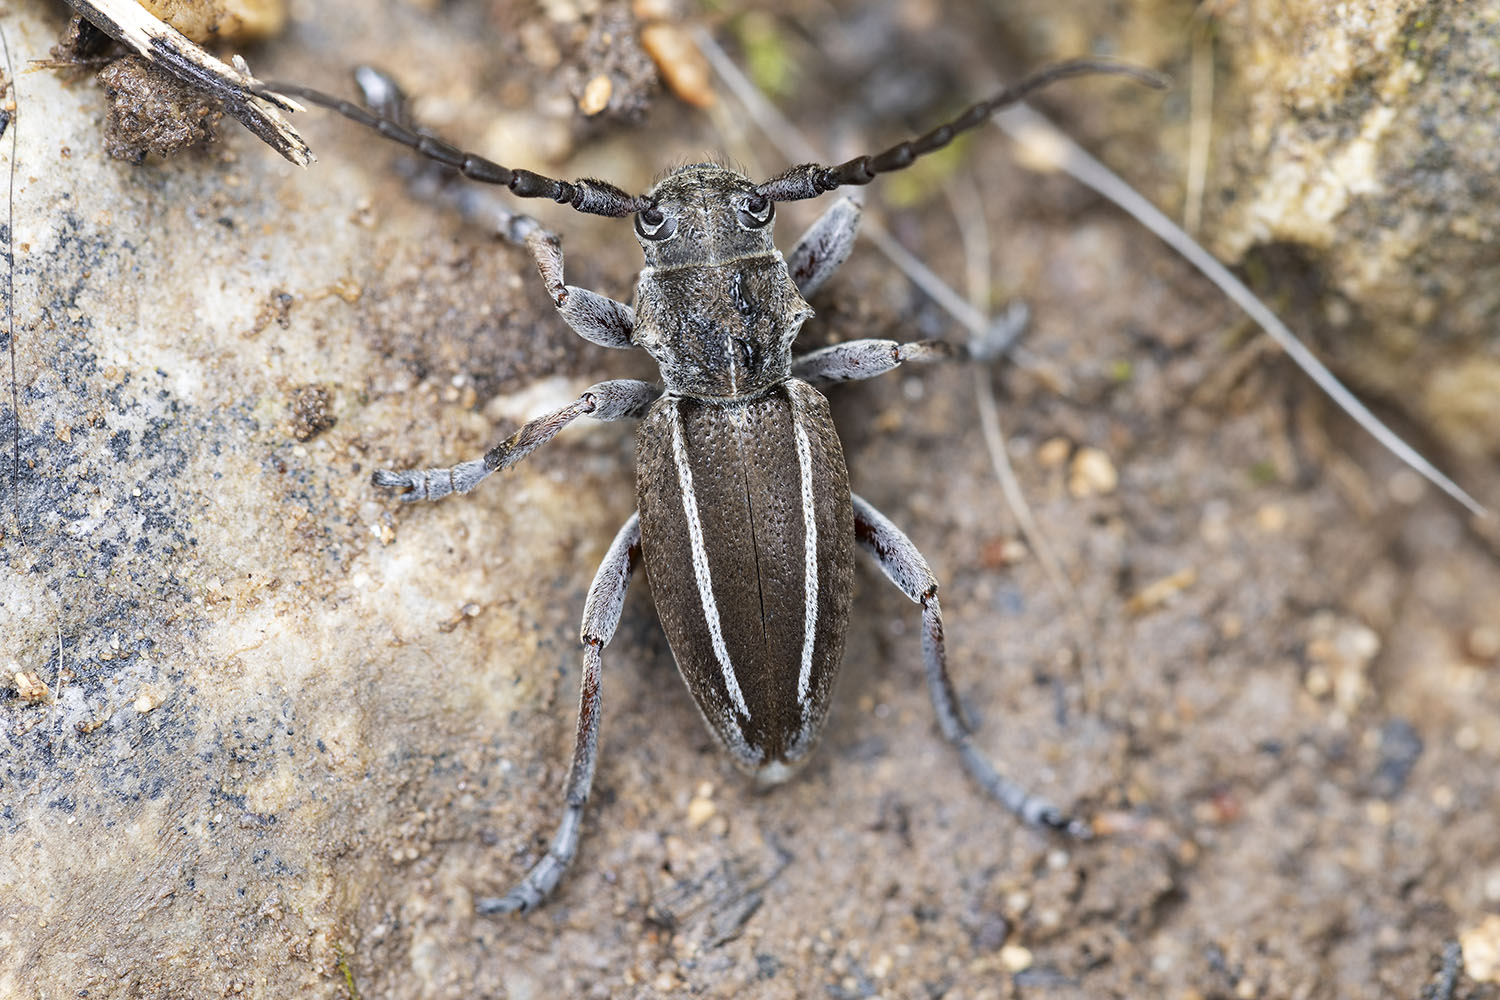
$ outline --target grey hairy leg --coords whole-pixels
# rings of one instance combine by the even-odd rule
[[[789,273],[804,298],[809,298],[837,269],[850,255],[856,238],[862,209],[858,202],[845,196],[833,204],[802,235],[786,260]]]
[[[400,489],[402,501],[434,500],[455,493],[468,493],[491,474],[514,465],[551,439],[564,427],[578,417],[587,416],[603,422],[641,417],[662,392],[660,387],[639,380],[621,379],[598,383],[590,387],[574,402],[526,423],[513,434],[478,458],[451,467],[396,471],[380,470],[373,474],[372,481],[377,486]]]
[[[502,896],[483,898],[476,902],[477,912],[486,915],[529,911],[548,898],[577,852],[584,806],[588,800],[597,760],[601,702],[600,681],[603,649],[609,644],[619,620],[630,578],[640,560],[640,531],[638,515],[633,514],[618,533],[599,567],[588,594],[581,630],[584,658],[575,746],[565,791],[563,816],[545,854],[514,887]]]
[[[1002,775],[973,742],[973,730],[964,715],[947,668],[937,582],[919,551],[899,529],[867,502],[855,494],[853,502],[856,539],[862,548],[873,556],[887,577],[922,609],[922,648],[929,691],[943,736],[956,747],[968,772],[986,791],[1024,821],[1035,826],[1061,830],[1080,838],[1090,836],[1090,827],[1082,821],[1070,818],[1047,800],[1026,791],[1020,784]]]
[[[955,359],[965,356],[963,348],[945,341],[932,340],[901,343],[892,340],[860,339],[822,348],[794,358],[792,369],[794,375],[816,386],[868,379],[882,375],[908,362],[919,363]]]
[[[634,313],[631,306],[586,289],[564,284],[563,255],[560,238],[528,217],[523,217],[534,225],[524,236],[524,244],[531,253],[554,305],[567,323],[581,337],[601,346],[616,348],[633,348],[631,338],[635,324]]]
[[[1014,344],[1027,323],[1027,310],[1022,304],[1013,306],[980,336],[963,345],[937,339],[902,343],[890,340],[864,339],[850,341],[815,350],[794,358],[792,369],[794,375],[816,386],[869,379],[885,374],[906,363],[926,363],[951,360],[965,360],[986,363],[999,358]]]

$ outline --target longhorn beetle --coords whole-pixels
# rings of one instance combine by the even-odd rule
[[[519,197],[545,197],[590,214],[634,218],[634,231],[645,257],[631,306],[564,282],[561,240],[527,215],[507,214],[501,235],[528,248],[558,311],[578,336],[605,347],[645,349],[660,366],[663,386],[623,378],[594,384],[575,401],[526,424],[481,457],[447,468],[374,472],[373,482],[413,502],[469,492],[488,476],[520,461],[578,417],[643,420],[637,439],[637,510],[619,530],[589,589],[581,627],[584,660],[576,739],[561,821],[546,853],[508,893],[476,904],[482,914],[531,910],[550,895],[575,854],[597,758],[602,653],[617,627],[630,577],[643,563],[676,665],[711,731],[740,768],[766,784],[787,780],[810,755],[826,719],[847,633],[856,544],[874,557],[887,577],[922,609],[922,644],[927,682],[941,730],[977,783],[1028,824],[1084,838],[1090,828],[998,772],[975,744],[947,671],[937,582],[919,551],[895,525],[852,490],[828,404],[816,386],[875,377],[901,365],[989,353],[940,341],[853,340],[794,357],[792,343],[812,311],[806,300],[848,256],[857,233],[859,206],[847,197],[828,208],[784,259],[771,238],[776,203],[810,198],[905,167],[1035,91],[1065,77],[1114,72],[1160,87],[1158,76],[1132,67],[1079,59],[1047,67],[915,139],[833,166],[803,163],[759,184],[727,167],[701,162],[675,170],[641,196],[595,179],[561,181],[465,152],[409,124],[399,88],[373,69],[357,71],[367,107],[296,85],[266,84],[266,90],[330,108],[476,181],[504,186]]]

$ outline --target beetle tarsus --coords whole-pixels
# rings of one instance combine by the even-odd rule
[[[418,492],[419,483],[411,472],[397,472],[382,469],[374,472],[371,477],[372,483],[378,487],[401,490],[399,497],[404,501],[424,498]]]
[[[403,490],[398,497],[404,502],[436,500],[454,493],[467,493],[489,473],[483,466],[483,460],[476,460],[448,468],[398,471],[378,470],[372,476],[372,482],[378,486]]]
[[[552,894],[572,858],[558,856],[550,849],[521,881],[502,896],[481,898],[476,903],[476,912],[485,916],[492,916],[516,913],[524,914],[536,908]]]
[[[1049,802],[1036,796],[1029,796],[1028,804],[1034,812],[1024,808],[1020,815],[1031,825],[1056,831],[1078,840],[1088,840],[1093,838],[1093,826],[1085,820],[1070,816]]]
[[[967,345],[967,353],[975,362],[988,363],[996,361],[1007,355],[1028,327],[1030,318],[1029,309],[1024,302],[1016,301],[1007,306],[982,334],[974,336]]]

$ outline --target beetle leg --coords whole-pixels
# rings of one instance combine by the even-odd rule
[[[890,340],[864,339],[850,341],[815,350],[793,358],[792,374],[815,386],[870,379],[887,373],[905,363],[925,363],[950,360],[968,360],[982,363],[992,361],[1008,351],[1025,325],[1024,307],[1020,307],[1021,317],[1017,320],[1012,309],[984,335],[965,345],[942,340],[927,340],[902,343]]]
[[[660,387],[639,380],[621,379],[602,382],[590,387],[574,402],[525,424],[509,437],[478,458],[451,467],[394,471],[378,470],[371,479],[376,486],[400,489],[402,501],[435,500],[453,493],[467,493],[492,473],[514,465],[553,437],[565,426],[580,416],[606,421],[641,417],[662,392]]]
[[[888,373],[904,363],[924,363],[949,360],[966,360],[982,363],[994,361],[1008,352],[1027,324],[1027,309],[1018,303],[1011,307],[981,335],[964,345],[942,340],[927,340],[902,343],[890,340],[866,339],[853,340],[808,352],[793,359],[792,370],[795,376],[816,386],[869,379]]]
[[[968,355],[964,347],[946,341],[931,340],[902,343],[890,340],[860,339],[822,348],[794,358],[792,368],[794,375],[816,386],[869,379],[890,372],[904,363],[923,363],[963,358]]]
[[[600,680],[603,650],[613,636],[621,614],[630,577],[641,560],[639,516],[634,513],[617,534],[595,576],[587,598],[581,629],[584,659],[575,745],[565,792],[563,816],[544,856],[504,896],[481,898],[475,908],[482,915],[530,911],[549,896],[576,854],[584,806],[589,796],[597,759],[601,703]]]
[[[810,297],[849,256],[856,238],[862,209],[854,198],[845,197],[838,200],[817,219],[800,238],[787,260],[788,271],[804,298]]]
[[[480,189],[466,186],[454,193],[460,210],[470,220],[480,220],[507,241],[525,248],[531,255],[549,296],[558,312],[574,332],[590,342],[609,348],[626,349],[633,347],[634,313],[631,306],[582,287],[567,285],[564,280],[564,257],[560,237],[531,216],[511,210]]]
[[[633,348],[631,338],[634,327],[634,313],[630,306],[589,290],[564,283],[563,254],[560,238],[528,216],[513,215],[509,226],[520,236],[507,235],[507,238],[520,242],[529,250],[555,307],[572,329],[583,338],[601,346],[616,348]]]
[[[1061,830],[1081,838],[1091,835],[1088,823],[1068,817],[1046,799],[1028,792],[1022,786],[1001,774],[973,742],[973,731],[964,714],[947,669],[937,583],[927,564],[912,542],[874,507],[856,495],[852,497],[856,540],[874,557],[887,577],[922,609],[922,644],[928,686],[943,736],[956,747],[968,772],[985,790],[1024,821],[1035,826]]]

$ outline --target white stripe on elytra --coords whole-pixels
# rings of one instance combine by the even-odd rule
[[[808,708],[808,700],[816,636],[819,590],[816,515],[813,487],[811,450],[809,440],[801,420],[798,405],[793,401],[792,420],[800,471],[801,497],[805,539],[804,638],[798,685],[798,699],[805,713]]]
[[[748,718],[750,714],[737,680],[724,639],[712,584],[705,542],[698,512],[689,462],[683,437],[682,422],[678,406],[674,399],[672,406],[672,442],[674,459],[677,469],[692,553],[693,566],[705,620],[709,631],[714,652],[720,666],[727,693],[742,715]]]

